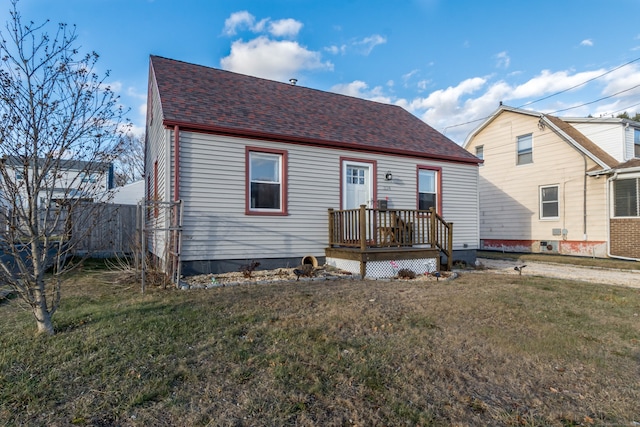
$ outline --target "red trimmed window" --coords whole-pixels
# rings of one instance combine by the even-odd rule
[[[440,212],[441,194],[440,178],[441,170],[440,168],[423,167],[418,167],[418,210],[428,210],[432,207],[435,208],[436,212]]]
[[[287,211],[286,183],[287,155],[286,151],[247,147],[246,154],[246,174],[247,214],[264,215],[285,215]]]

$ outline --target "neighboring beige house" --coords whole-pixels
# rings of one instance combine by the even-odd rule
[[[501,105],[496,112],[472,132],[465,141],[464,148],[484,160],[479,172],[479,209],[480,249],[516,252],[557,253],[570,255],[640,259],[640,123],[626,119],[560,118],[536,112]]]

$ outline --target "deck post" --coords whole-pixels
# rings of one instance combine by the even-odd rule
[[[359,218],[359,223],[360,245],[361,251],[365,251],[367,246],[366,235],[367,228],[366,219],[366,205],[360,205]]]
[[[429,242],[431,246],[432,247],[436,247],[437,242],[438,240],[436,234],[436,212],[434,207],[430,207],[429,209],[430,213],[429,217],[430,221],[430,229]]]
[[[366,234],[367,230],[366,213],[366,205],[362,204],[364,205],[360,205],[359,218],[360,247],[361,251],[365,252],[367,248]],[[360,260],[360,270],[361,278],[364,279],[366,272],[366,261]]]
[[[448,248],[447,259],[447,267],[448,271],[452,271],[453,259],[453,222],[449,222],[448,224],[447,222],[448,234],[448,243],[447,250]]]
[[[328,209],[329,220],[328,229],[329,237],[328,241],[329,247],[333,247],[334,229],[334,211],[333,207]]]

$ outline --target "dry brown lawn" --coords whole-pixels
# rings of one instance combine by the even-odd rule
[[[0,343],[0,425],[86,425],[267,426],[510,425],[514,426],[635,425],[640,422],[640,294],[639,290],[533,277],[466,273],[452,281],[426,282],[402,281],[366,281],[296,282],[267,285],[246,285],[187,291],[153,289],[141,296],[138,284],[113,284],[113,272],[84,272],[66,285],[65,305],[56,318],[59,333],[51,339],[33,338],[30,318],[13,303],[0,305],[0,315],[11,323],[3,327]]]

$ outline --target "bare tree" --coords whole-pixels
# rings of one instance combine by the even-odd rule
[[[112,173],[109,166],[119,154],[121,137],[126,128],[126,121],[117,97],[106,83],[108,73],[101,78],[94,71],[99,56],[94,52],[81,55],[75,45],[77,38],[75,27],[59,24],[51,36],[46,31],[49,20],[41,24],[23,23],[17,8],[17,0],[11,0],[10,20],[0,34],[0,281],[5,282],[28,304],[35,317],[38,333],[54,334],[52,317],[60,304],[61,277],[75,266],[71,257],[75,237],[70,239],[68,220],[76,207],[89,200],[95,200],[107,193],[107,180]]]
[[[122,137],[120,144],[121,146],[121,153],[116,163],[116,185],[119,186],[125,185],[142,179],[144,172],[144,135],[135,135],[132,133],[128,133]]]

